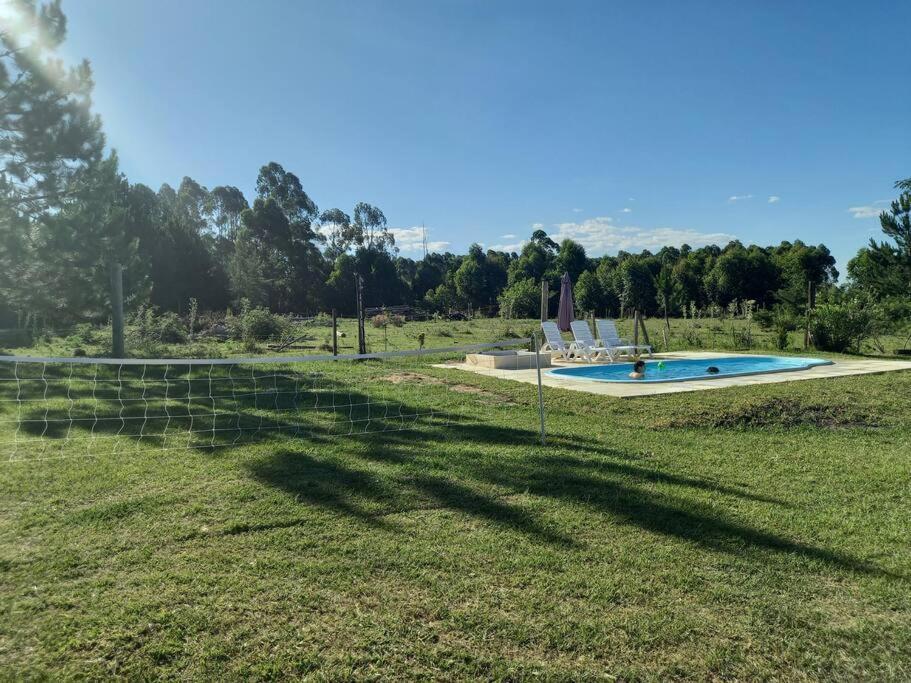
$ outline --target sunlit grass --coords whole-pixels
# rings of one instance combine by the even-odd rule
[[[134,453],[136,437],[121,435],[119,455],[0,464],[0,677],[163,677],[256,678],[310,674],[324,678],[573,678],[906,679],[911,673],[911,587],[907,495],[911,482],[911,372],[746,387],[624,401],[546,388],[549,445],[538,446],[535,387],[404,361],[330,364],[331,380],[366,396],[434,410],[447,417],[408,431],[340,437],[319,428],[304,434],[280,432],[220,448]],[[392,384],[389,376],[404,372],[411,380]],[[454,392],[455,385],[474,387],[479,393]]]

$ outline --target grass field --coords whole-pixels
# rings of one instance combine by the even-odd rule
[[[432,367],[426,359],[319,365],[320,381],[416,410],[432,406],[437,417],[409,431],[343,437],[314,426],[304,436],[281,431],[217,449],[131,453],[136,437],[122,435],[123,451],[117,456],[0,463],[0,678],[171,678],[256,679],[303,675],[324,679],[428,678],[821,679],[907,680],[911,675],[911,510],[911,371],[624,400],[546,389],[549,444],[538,446],[535,387]],[[466,333],[438,339],[485,341],[481,328],[452,322]]]
[[[479,318],[463,321],[432,320],[407,322],[399,328],[391,324],[382,329],[366,324],[367,349],[372,352],[418,349],[420,335],[424,334],[424,346],[428,349],[529,337],[540,330],[538,321],[530,319],[508,320],[497,318]],[[776,350],[775,334],[743,319],[670,319],[670,335],[665,343],[663,319],[651,318],[646,321],[650,342],[658,351],[701,350],[707,349],[748,351]],[[180,344],[155,344],[152,349],[132,348],[134,356],[205,358],[277,354],[271,347],[278,341],[269,344],[261,342],[252,352],[237,341],[215,341],[200,333],[193,342]],[[76,349],[81,349],[91,356],[106,356],[110,354],[110,329],[98,328],[88,335],[43,335],[33,346],[19,347],[9,344],[1,351],[21,355],[28,353],[71,357]],[[295,355],[331,352],[332,333],[328,318],[323,317],[312,323],[295,325],[288,334],[289,338],[302,337],[291,347],[277,355]],[[874,356],[894,356],[895,350],[909,343],[905,334],[884,336],[864,342],[861,353]],[[357,353],[356,319],[339,319],[339,353]],[[804,352],[803,331],[789,333],[787,352]],[[631,320],[618,320],[620,334],[631,339],[633,325]]]

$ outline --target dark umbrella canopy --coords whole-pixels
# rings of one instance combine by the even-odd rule
[[[572,284],[568,273],[564,273],[561,279],[561,286],[558,313],[558,327],[562,332],[567,332],[571,329],[570,324],[575,319],[574,314],[574,308],[572,294]]]

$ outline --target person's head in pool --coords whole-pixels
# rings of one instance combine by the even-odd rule
[[[645,377],[645,373],[646,369],[645,362],[640,359],[634,363],[632,372],[629,375],[630,378],[637,379],[641,379]]]
[[[714,366],[709,366],[707,369],[707,373],[710,374],[718,374],[720,371],[718,367]]]

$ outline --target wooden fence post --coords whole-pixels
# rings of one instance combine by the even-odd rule
[[[358,354],[366,354],[366,344],[364,318],[363,293],[363,280],[361,276],[357,274],[357,306],[358,328]]]
[[[638,315],[638,311],[637,313],[638,321],[641,326],[644,340],[646,345],[651,346],[650,341],[647,329],[645,323],[644,316]]]
[[[540,322],[546,322],[549,318],[549,284],[546,279],[542,279],[541,286]]]
[[[333,308],[331,312],[332,320],[332,353],[334,356],[338,355],[338,345],[337,322],[337,311]]]

